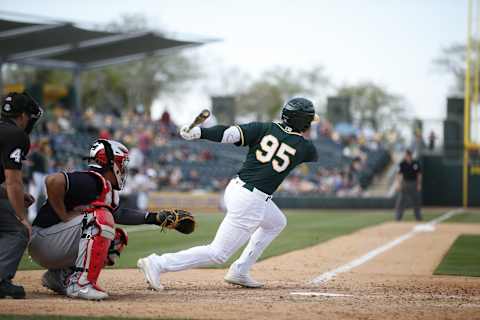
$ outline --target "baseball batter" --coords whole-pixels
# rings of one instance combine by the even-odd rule
[[[293,98],[284,105],[282,112],[282,123],[264,123],[256,122],[228,127],[219,125],[209,128],[194,127],[191,131],[188,126],[182,127],[180,134],[185,140],[205,139],[217,142],[234,144],[238,146],[248,146],[249,150],[245,161],[237,176],[230,181],[224,194],[227,213],[219,228],[213,241],[208,245],[195,247],[179,252],[160,255],[154,254],[138,260],[137,266],[142,270],[150,287],[156,290],[164,289],[159,279],[162,273],[183,270],[207,265],[224,263],[241,247],[249,241],[239,259],[232,264],[224,279],[226,282],[250,288],[258,288],[264,285],[250,277],[250,269],[265,249],[285,227],[287,222],[285,216],[272,200],[272,195],[289,173],[298,165],[305,162],[315,162],[318,157],[315,146],[301,135],[309,129],[312,121],[317,119],[312,102],[304,98]]]

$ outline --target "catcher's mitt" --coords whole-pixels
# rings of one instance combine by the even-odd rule
[[[189,234],[193,232],[195,228],[195,219],[193,215],[189,212],[184,210],[178,209],[165,209],[158,212],[156,219],[159,226],[163,228],[174,229],[180,232],[185,234]]]

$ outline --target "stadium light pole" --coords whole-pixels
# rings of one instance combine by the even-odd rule
[[[468,148],[469,140],[469,127],[470,93],[470,72],[471,52],[472,14],[472,6],[473,0],[468,0],[467,25],[467,38],[466,61],[465,83],[464,102],[464,135],[463,158],[463,186],[462,188],[463,192],[462,203],[464,208],[468,207],[468,173],[469,152]]]
[[[473,107],[470,103],[468,112],[469,122],[469,134],[468,138],[469,150],[470,151],[476,146],[478,150],[478,144],[479,134],[478,129],[480,128],[478,115],[479,103],[480,71],[480,1],[477,0],[476,21],[476,26],[475,37],[476,41],[474,49],[475,55],[474,94]],[[472,112],[472,107],[473,109],[473,115]]]

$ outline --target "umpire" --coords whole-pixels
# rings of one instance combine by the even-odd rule
[[[421,195],[422,173],[420,165],[417,161],[413,159],[411,150],[406,150],[403,161],[399,165],[399,170],[397,176],[397,186],[399,193],[396,203],[396,220],[399,221],[402,219],[404,210],[409,200],[413,204],[415,217],[417,221],[422,221],[421,210]]]
[[[27,209],[35,200],[32,196],[24,192],[24,187],[22,177],[22,163],[30,148],[29,136],[35,124],[43,112],[35,100],[26,93],[9,93],[2,102],[0,113],[0,298],[10,297],[20,299],[25,297],[24,287],[12,284],[12,280],[16,272],[19,263],[30,238],[31,226],[27,218]]]

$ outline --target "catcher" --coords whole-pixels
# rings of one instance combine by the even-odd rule
[[[49,175],[46,179],[46,187],[48,198],[33,223],[32,239],[29,245],[29,253],[35,262],[48,269],[42,277],[42,285],[54,292],[74,298],[80,298],[90,300],[102,300],[108,297],[107,293],[97,285],[98,276],[105,265],[113,265],[128,242],[128,235],[123,229],[115,227],[115,223],[127,225],[154,224],[188,234],[194,231],[195,223],[194,217],[188,212],[181,210],[163,210],[159,212],[147,212],[125,208],[117,210],[119,197],[117,192],[125,186],[128,168],[128,148],[116,141],[99,139],[91,147],[88,161],[89,171],[62,172]]]

